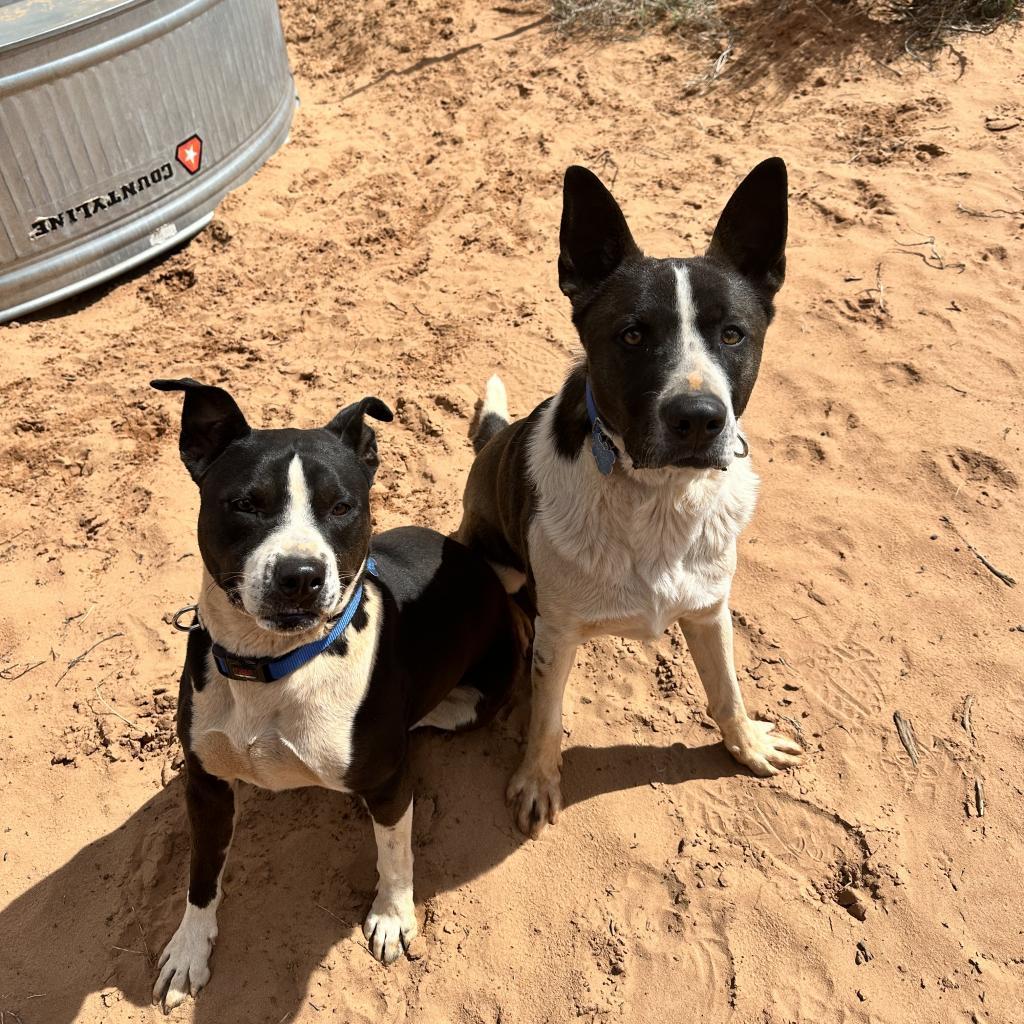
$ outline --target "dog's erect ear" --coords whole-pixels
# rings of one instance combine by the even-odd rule
[[[375,431],[365,423],[364,419],[367,415],[379,421],[388,422],[393,420],[393,413],[386,404],[376,397],[364,397],[363,399],[342,409],[325,428],[337,436],[354,450],[364,466],[368,478],[368,482],[372,483],[379,463]]]
[[[181,458],[193,479],[198,484],[210,466],[229,444],[248,435],[252,431],[239,408],[229,393],[220,387],[204,385],[190,378],[173,380],[161,379],[151,381],[151,387],[163,391],[181,391],[185,393],[179,442]]]
[[[767,291],[769,300],[782,285],[785,275],[785,250],[788,220],[787,203],[787,174],[785,162],[780,157],[772,157],[758,164],[739,185],[722,212],[706,254],[707,258],[738,271],[760,290]]]
[[[565,173],[563,191],[563,206],[560,230],[560,253],[558,261],[559,285],[563,293],[571,299],[601,283],[627,258],[640,255],[640,251],[633,239],[621,209],[609,191],[595,174],[582,166],[570,166]]]

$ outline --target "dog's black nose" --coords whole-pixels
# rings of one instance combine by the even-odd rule
[[[281,557],[277,562],[274,571],[274,588],[281,597],[298,606],[304,607],[310,605],[317,599],[326,579],[326,567],[321,560],[307,557]]]
[[[708,445],[724,430],[728,416],[726,408],[721,400],[710,394],[676,395],[663,403],[660,411],[664,422],[676,439],[687,442],[698,450]]]

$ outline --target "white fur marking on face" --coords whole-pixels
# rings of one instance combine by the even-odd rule
[[[332,609],[340,602],[341,587],[337,565],[333,552],[315,522],[307,483],[300,456],[296,453],[288,466],[288,501],[281,525],[268,536],[252,553],[246,561],[241,592],[243,605],[248,613],[258,617],[276,563],[280,558],[307,556],[320,559],[327,565],[323,608]]]
[[[676,301],[680,324],[677,354],[678,360],[662,393],[661,399],[683,392],[701,390],[720,399],[729,411],[729,430],[735,430],[735,418],[732,412],[730,388],[727,380],[719,365],[708,353],[706,343],[697,326],[697,311],[694,304],[687,266],[675,266],[677,282]]]

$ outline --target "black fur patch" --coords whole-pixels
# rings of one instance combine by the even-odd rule
[[[568,460],[573,460],[579,456],[580,450],[590,436],[591,428],[585,400],[586,366],[581,364],[573,368],[559,393],[555,398],[557,405],[552,419],[554,444],[558,454]]]
[[[352,620],[351,626],[357,633],[361,633],[367,626],[369,622],[368,615],[365,608],[365,597],[364,601],[357,610]],[[368,580],[364,585],[364,587],[368,585]],[[344,640],[343,636],[340,640]]]
[[[527,418],[509,425],[491,440],[475,459],[467,483],[464,499],[464,518],[459,533],[460,539],[481,553],[490,562],[517,570],[528,575],[528,528],[535,508],[536,498],[528,471],[529,442],[544,408],[552,399],[547,399]]]
[[[211,647],[211,638],[205,630],[197,627],[192,629],[188,634],[185,663],[180,681],[177,720],[178,733],[184,744],[184,738],[181,733],[183,720],[187,722],[190,718],[192,691],[193,685],[196,691],[201,691],[207,682],[205,673],[208,655]]]
[[[216,894],[217,881],[226,856],[233,828],[234,798],[230,784],[207,773],[192,749],[190,734],[193,710],[193,687],[200,692],[206,684],[206,665],[211,643],[209,635],[205,630],[195,628],[188,635],[186,658],[180,681],[176,724],[185,757],[185,802],[190,825],[191,849],[188,900],[200,908],[208,906]]]

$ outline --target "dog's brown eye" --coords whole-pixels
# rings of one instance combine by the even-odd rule
[[[744,336],[741,330],[733,326],[725,327],[722,333],[722,343],[732,346],[737,345],[744,340]]]
[[[231,507],[236,511],[245,514],[251,514],[257,511],[255,504],[249,498],[240,498],[231,502]]]
[[[624,343],[630,346],[637,346],[643,341],[643,334],[639,328],[633,327],[623,331],[621,337]]]
[[[337,517],[341,517],[347,514],[351,510],[351,506],[341,500],[331,509],[331,514]]]

